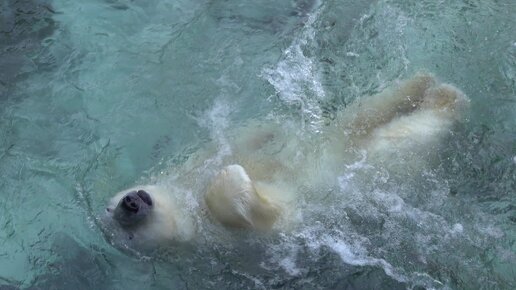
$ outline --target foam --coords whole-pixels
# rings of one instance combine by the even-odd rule
[[[314,40],[315,35],[314,22],[317,20],[319,13],[315,12],[309,16],[301,36],[295,39],[292,43],[283,53],[282,60],[277,63],[275,67],[271,68],[264,68],[261,75],[274,87],[281,100],[292,107],[299,106],[301,115],[306,117],[316,129],[320,125],[322,112],[317,102],[325,99],[326,95],[318,74],[317,64],[312,57],[305,56],[304,48],[311,45]]]

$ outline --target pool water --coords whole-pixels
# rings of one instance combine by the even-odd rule
[[[0,289],[459,289],[516,289],[516,34],[516,3],[511,0],[455,0],[447,1],[359,0],[230,1],[226,0],[101,0],[81,1],[59,0],[4,0],[0,5],[0,174]],[[137,184],[174,181],[174,171],[207,145],[216,148],[215,157],[228,151],[227,132],[252,119],[265,119],[293,126],[294,134],[312,140],[333,121],[336,113],[355,100],[377,92],[420,71],[432,72],[441,80],[458,86],[471,100],[470,113],[436,149],[434,160],[418,173],[368,164],[367,158],[346,159],[334,185],[318,189],[298,202],[303,212],[302,223],[292,229],[265,234],[225,230],[209,224],[203,213],[202,192],[181,191],[202,225],[196,239],[190,243],[144,251],[114,244],[101,222],[107,201],[114,193]]]

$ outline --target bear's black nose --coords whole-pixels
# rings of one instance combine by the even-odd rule
[[[137,191],[132,191],[127,193],[119,202],[113,213],[113,218],[119,222],[123,226],[127,227],[136,225],[143,221],[150,213],[153,206],[153,202],[151,197],[149,193],[143,190],[139,190]]]
[[[137,198],[134,197],[129,195],[126,195],[123,200],[122,206],[127,210],[134,213],[137,213],[139,209]]]

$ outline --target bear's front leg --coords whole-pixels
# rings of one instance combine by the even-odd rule
[[[212,216],[225,226],[234,228],[257,229],[263,230],[270,229],[278,219],[281,212],[280,207],[271,202],[268,198],[257,191],[255,185],[243,167],[237,164],[233,164],[225,167],[214,177],[209,187],[205,197],[206,202]]]

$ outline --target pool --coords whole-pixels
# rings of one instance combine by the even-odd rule
[[[445,1],[361,0],[228,1],[224,0],[101,0],[83,1],[57,0],[7,0],[0,4],[0,181],[2,188],[0,207],[0,289],[470,289],[514,289],[516,285],[516,4],[511,0],[459,0]],[[218,160],[229,148],[228,132],[250,120],[267,120],[290,126],[292,133],[312,141],[334,121],[336,113],[363,97],[374,94],[422,70],[460,88],[471,100],[470,112],[432,152],[432,161],[419,172],[408,171],[403,160],[392,166],[369,165],[367,158],[359,154],[344,161],[332,185],[311,189],[297,202],[302,214],[296,227],[265,234],[224,229],[211,222],[203,207],[202,193],[194,188],[179,191],[198,224],[197,237],[190,242],[142,251],[114,243],[102,221],[107,201],[114,193],[137,184],[165,182],[173,186],[179,168],[193,155],[208,147],[214,149],[205,168],[211,173],[222,165]],[[207,183],[203,175],[198,176],[199,184]]]

